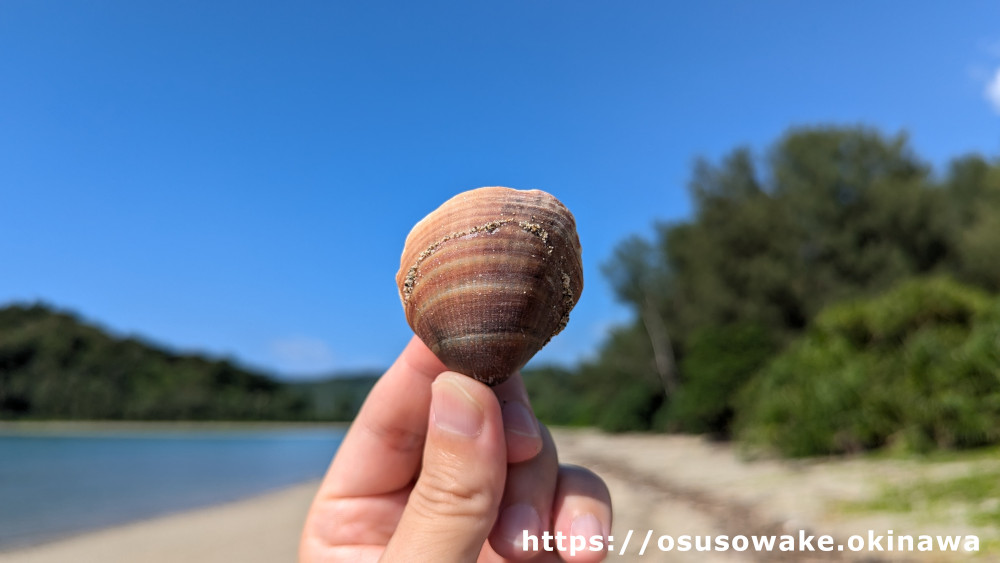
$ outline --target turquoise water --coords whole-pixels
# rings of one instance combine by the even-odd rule
[[[277,429],[249,430],[82,430],[78,431],[0,430],[0,550],[33,544],[62,536],[172,512],[234,500],[322,476],[343,436],[342,428]]]

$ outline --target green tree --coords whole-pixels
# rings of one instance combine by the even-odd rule
[[[952,258],[952,268],[959,279],[995,292],[1000,290],[1000,260],[996,260],[997,250],[1000,246],[1000,162],[990,163],[978,156],[971,156],[953,161],[944,184],[945,191],[957,229],[955,244],[956,250]]]
[[[649,393],[704,398],[703,392],[714,391],[703,412],[694,408],[693,398],[672,410],[661,399],[660,412],[641,422],[647,428],[663,422],[683,428],[725,431],[729,399],[763,361],[755,349],[745,348],[746,357],[725,356],[730,371],[722,375],[711,362],[698,359],[712,355],[697,338],[715,340],[730,327],[754,327],[769,351],[780,349],[803,330],[822,308],[837,301],[875,294],[908,277],[946,270],[957,239],[957,217],[949,212],[948,193],[932,184],[929,168],[911,151],[905,136],[886,137],[868,128],[801,128],[790,131],[758,162],[748,149],[736,149],[719,164],[697,162],[690,188],[695,207],[691,221],[658,225],[652,242],[635,237],[622,243],[605,269],[619,299],[633,309],[636,326],[615,336],[602,351],[598,365],[614,359],[625,346],[612,340],[629,336],[647,341],[647,346],[630,345],[641,357],[629,361],[645,373],[628,376],[637,381],[657,375],[662,385]]]

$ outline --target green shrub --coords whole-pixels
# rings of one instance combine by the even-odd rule
[[[738,435],[751,445],[772,448],[785,455],[798,456],[844,453],[889,446],[918,452],[936,448],[972,447],[1000,441],[1000,307],[981,292],[941,278],[906,282],[878,298],[830,307],[820,313],[805,335],[767,365],[738,398]]]
[[[724,437],[728,435],[733,414],[733,402],[737,393],[774,352],[775,344],[767,331],[757,325],[741,324],[706,328],[695,333],[690,339],[688,349],[679,368],[685,379],[678,391],[663,410],[661,424],[666,429],[697,433],[709,433]]]
[[[597,417],[596,423],[599,428],[608,432],[646,431],[650,429],[652,418],[662,402],[662,394],[653,393],[648,386],[635,382],[631,382],[621,386],[614,394],[606,397]]]

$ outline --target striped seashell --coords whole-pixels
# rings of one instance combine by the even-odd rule
[[[418,337],[452,370],[468,375],[489,385],[501,383],[530,360],[568,322],[569,313],[579,299],[583,287],[581,249],[572,213],[559,201],[546,192],[535,190],[523,191],[500,187],[484,187],[456,195],[415,225],[407,237],[396,279],[407,321]]]

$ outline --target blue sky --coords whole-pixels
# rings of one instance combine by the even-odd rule
[[[631,234],[649,235],[656,220],[682,220],[692,212],[686,186],[695,157],[717,158],[744,143],[762,153],[788,126],[865,123],[889,133],[909,131],[914,148],[940,170],[951,158],[971,151],[1000,156],[1000,4],[993,2],[474,2],[60,2],[10,0],[0,3],[0,302],[45,300],[122,334],[136,334],[176,349],[203,351],[291,377],[389,364],[410,336],[393,282],[405,236],[415,222],[456,192],[485,185],[546,189],[575,213],[584,250],[585,289],[568,328],[537,356],[539,362],[571,363],[594,353],[610,326],[628,320],[599,271],[617,243]]]

